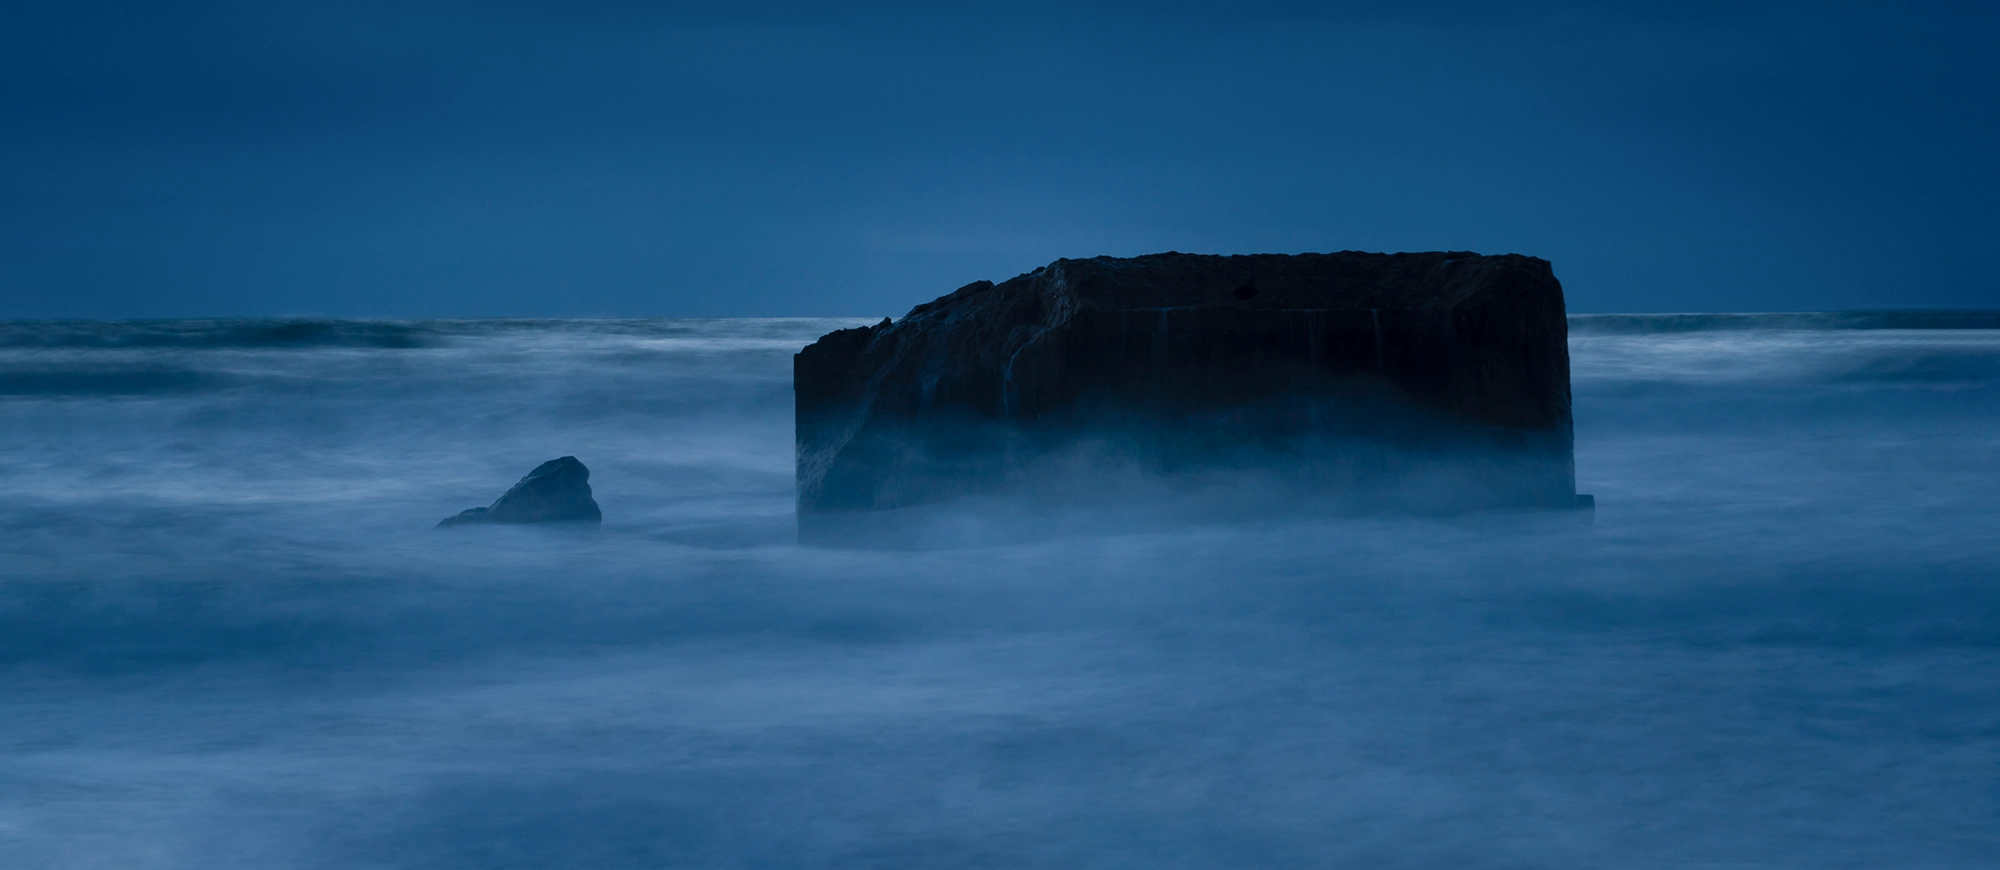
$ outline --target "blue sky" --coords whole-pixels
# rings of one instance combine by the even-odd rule
[[[2000,16],[1991,5],[1940,3],[1134,3],[882,4],[554,2],[84,3],[5,10],[0,59],[0,317],[351,316],[727,316],[895,314],[977,278],[1003,279],[1056,258],[1175,250],[1219,253],[1452,249],[1526,253],[1551,259],[1576,311],[1792,310],[1867,307],[2000,307],[1993,268],[2000,186]]]

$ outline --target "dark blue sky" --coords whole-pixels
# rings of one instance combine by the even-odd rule
[[[1992,259],[2000,232],[2000,17],[1992,3],[1171,3],[852,4],[565,2],[80,3],[7,6],[0,36],[0,317],[644,315],[892,315],[977,278],[1003,279],[1058,257],[1176,250],[1218,253],[1462,249],[1548,257],[1579,311],[1756,310],[2000,305]]]

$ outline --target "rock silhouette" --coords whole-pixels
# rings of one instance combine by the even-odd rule
[[[601,513],[588,483],[589,470],[573,456],[565,456],[540,464],[488,507],[472,508],[440,521],[438,527],[482,523],[601,522]]]
[[[1328,254],[1221,256],[1169,253],[1130,258],[1063,259],[1000,284],[981,280],[910,311],[903,319],[829,333],[794,356],[799,515],[901,507],[945,499],[1015,481],[1034,460],[1082,439],[1109,440],[1155,467],[1171,469],[1256,455],[1320,472],[1301,476],[1322,489],[1378,490],[1449,465],[1463,484],[1453,496],[1468,506],[1575,506],[1567,331],[1562,290],[1547,260],[1455,252],[1384,254],[1343,252]]]

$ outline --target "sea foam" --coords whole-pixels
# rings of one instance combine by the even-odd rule
[[[24,867],[1551,866],[1984,866],[1999,849],[2000,588],[2000,332],[1847,315],[1572,320],[1578,483],[1600,506],[1589,529],[1524,515],[1327,517],[1243,509],[1243,491],[1136,480],[1126,504],[1066,518],[1045,505],[966,503],[930,546],[895,550],[799,547],[794,536],[790,353],[823,332],[864,321],[248,321],[0,324],[0,866]],[[537,462],[572,453],[588,464],[605,523],[595,535],[526,526],[432,531],[436,518],[487,499]]]

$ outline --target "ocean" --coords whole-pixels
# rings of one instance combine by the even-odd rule
[[[1993,313],[1866,312],[1816,315],[1608,315],[1571,318],[1578,490],[1597,497],[1594,524],[1515,514],[1421,517],[1244,514],[1200,491],[1164,515],[1152,489],[1123,524],[1115,507],[1024,535],[976,534],[898,549],[802,547],[795,539],[790,355],[853,320],[0,322],[0,866],[11,868],[1266,867],[1991,867],[2000,848],[2000,324]],[[547,527],[431,528],[441,518],[489,501],[538,463],[567,454],[585,462],[606,520],[597,532]],[[1022,516],[968,507],[965,528],[1000,533]]]

